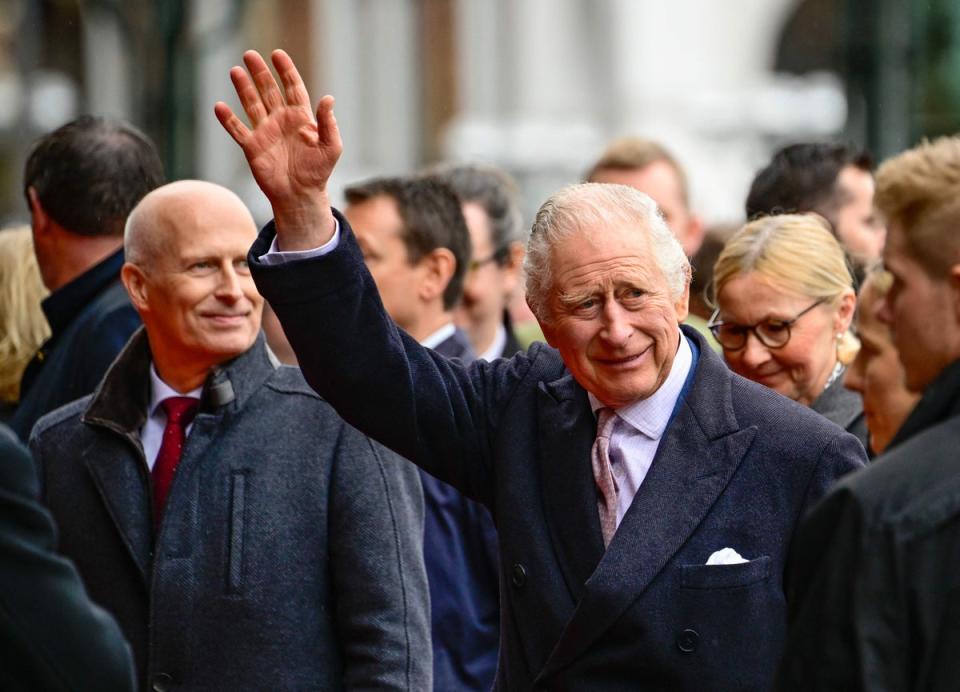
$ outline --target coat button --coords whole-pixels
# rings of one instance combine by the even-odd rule
[[[527,581],[527,575],[525,567],[520,563],[515,563],[512,569],[512,576],[511,580],[514,587],[521,588],[525,586]]]
[[[174,685],[174,680],[172,676],[166,673],[159,673],[154,676],[152,688],[156,692],[167,692],[173,689]]]
[[[699,634],[695,630],[689,629],[684,629],[677,637],[676,642],[680,651],[687,654],[693,653],[697,649],[700,638]]]

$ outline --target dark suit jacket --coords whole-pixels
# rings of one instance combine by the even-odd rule
[[[349,421],[490,508],[500,538],[501,644],[498,688],[508,690],[768,690],[784,639],[786,611],[782,582],[785,555],[801,513],[838,477],[862,464],[866,456],[857,440],[812,411],[733,374],[691,329],[683,332],[699,345],[700,357],[687,394],[664,435],[648,475],[606,552],[603,548],[589,455],[597,426],[585,391],[570,375],[556,351],[538,343],[511,359],[463,365],[437,356],[397,330],[385,313],[346,221],[340,216],[341,244],[327,256],[271,267],[258,262],[274,235],[269,224],[251,249],[250,260],[258,287],[274,307],[310,381]],[[737,565],[704,566],[710,554],[725,547],[733,548],[750,561]]]
[[[434,689],[443,692],[450,690],[488,692],[494,683],[499,647],[499,614],[497,540],[496,531],[487,509],[444,482],[420,470],[425,502],[424,555],[430,589],[432,634],[434,661]],[[458,328],[451,336],[436,346],[435,351],[448,358],[457,358],[466,363],[475,359],[466,334]]]
[[[150,355],[145,333],[140,331],[120,355],[94,394],[47,415],[34,428],[30,444],[40,471],[43,497],[61,528],[60,550],[75,562],[93,598],[115,616],[132,645],[144,688],[206,690],[400,690],[420,692],[431,685],[428,594],[422,556],[422,498],[415,468],[346,425],[304,382],[298,368],[276,366],[268,357],[262,334],[250,350],[212,371],[174,478],[161,524],[154,532],[151,482],[138,433],[147,415]]]
[[[36,500],[37,480],[29,455],[7,428],[0,426],[0,689],[10,692],[57,691],[84,691],[122,692],[134,690],[134,669],[129,649],[113,619],[90,601],[76,571],[70,562],[54,554],[55,530],[49,514]]]
[[[111,363],[141,322],[118,276],[124,260],[122,251],[118,251],[43,300],[43,308],[52,330],[51,336],[42,346],[26,368],[22,380],[19,405],[8,423],[24,443],[28,440],[33,425],[44,414],[92,392]]]

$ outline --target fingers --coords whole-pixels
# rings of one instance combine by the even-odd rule
[[[317,131],[320,144],[336,151],[338,156],[342,148],[342,143],[339,130],[333,110],[335,101],[333,96],[325,95],[321,100],[318,106],[316,114],[317,120]]]
[[[281,80],[287,104],[304,108],[309,112],[311,108],[309,94],[299,73],[291,58],[285,51],[279,49],[274,51],[271,56],[275,68]]]
[[[243,60],[259,94],[260,99],[268,114],[284,106],[284,100],[279,88],[269,68],[258,52],[250,50],[244,53]]]
[[[249,129],[243,123],[233,112],[227,104],[223,102],[217,102],[214,108],[215,114],[220,123],[232,138],[242,147],[250,133]]]
[[[252,126],[256,127],[261,121],[267,117],[268,113],[262,102],[258,91],[244,68],[236,66],[230,69],[230,77],[242,106],[250,121]]]

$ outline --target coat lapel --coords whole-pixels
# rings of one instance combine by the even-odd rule
[[[739,430],[733,412],[730,391],[730,376],[725,367],[709,349],[703,348],[695,379],[674,420],[664,435],[648,474],[598,566],[587,582],[583,596],[540,675],[541,679],[568,664],[609,628],[646,589],[701,523],[734,474],[752,442],[756,431],[752,428]]]
[[[147,584],[153,538],[153,522],[150,509],[152,504],[148,496],[149,486],[146,476],[146,466],[132,462],[133,457],[129,449],[121,449],[116,445],[110,445],[109,451],[104,444],[95,444],[82,451],[82,458],[88,469],[110,516],[124,544]],[[130,440],[131,444],[138,446],[137,442]]]
[[[585,392],[569,374],[557,381],[541,385],[538,393],[539,439],[539,457],[542,497],[546,510],[549,531],[560,562],[562,573],[574,600],[579,600],[583,594],[585,584],[599,563],[604,551],[598,513],[595,486],[590,463],[591,449],[596,432],[596,424]]]

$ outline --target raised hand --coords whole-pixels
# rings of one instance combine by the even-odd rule
[[[282,92],[264,59],[256,51],[247,51],[243,57],[246,68],[233,67],[230,75],[242,106],[250,122],[250,128],[223,102],[216,102],[215,113],[222,125],[243,150],[254,178],[272,204],[281,250],[298,250],[319,246],[332,236],[334,224],[326,191],[327,182],[342,151],[342,144],[333,111],[333,99],[330,95],[321,99],[314,118],[306,88],[291,58],[282,49],[272,52],[271,58],[283,86]]]

